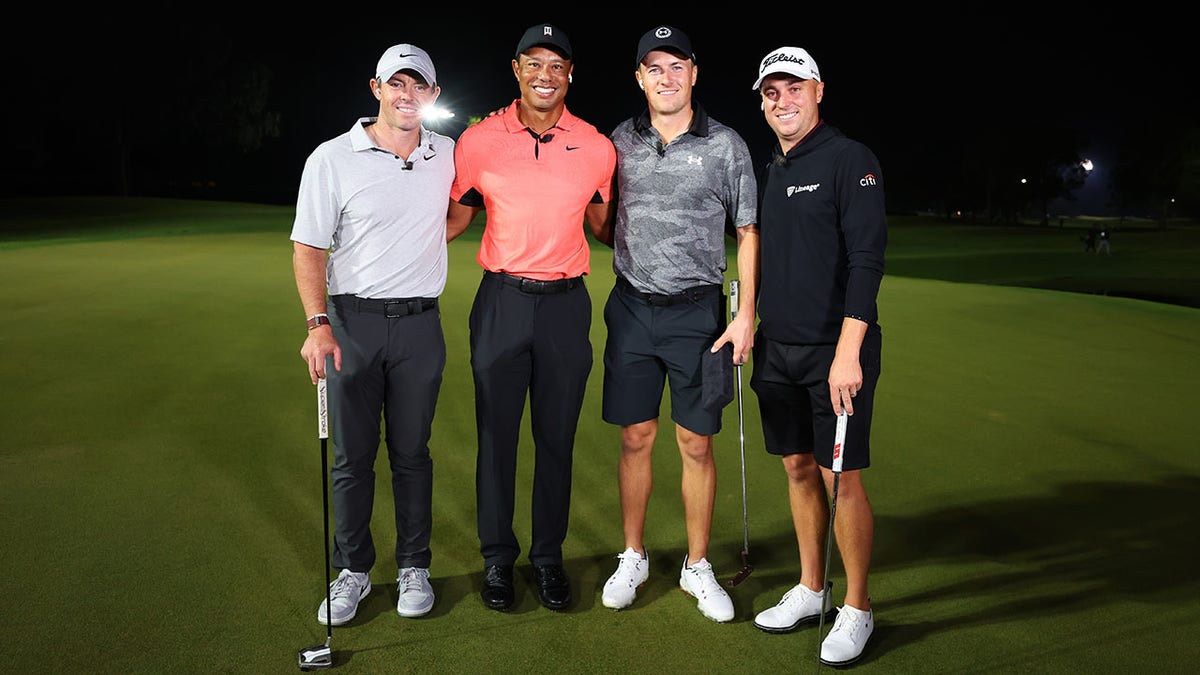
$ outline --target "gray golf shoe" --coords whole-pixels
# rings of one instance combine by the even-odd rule
[[[410,618],[423,616],[431,610],[434,603],[434,592],[428,580],[429,576],[429,569],[423,568],[408,567],[399,569],[398,588],[397,613],[401,616]]]
[[[355,617],[360,601],[372,590],[368,573],[357,573],[344,568],[330,585],[329,598],[332,609],[331,625],[339,626],[347,623]],[[327,623],[326,602],[324,598],[319,605],[318,616],[318,621],[323,624]]]

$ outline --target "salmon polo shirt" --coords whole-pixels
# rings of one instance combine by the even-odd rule
[[[477,260],[485,270],[541,280],[578,277],[590,272],[590,251],[584,229],[584,215],[587,204],[610,202],[616,155],[612,142],[592,125],[564,110],[557,124],[539,137],[518,120],[516,100],[502,113],[488,117],[463,131],[455,147],[456,177],[449,197],[466,206],[484,206],[487,220]]]

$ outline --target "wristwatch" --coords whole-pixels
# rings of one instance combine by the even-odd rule
[[[319,313],[307,318],[306,325],[308,330],[314,329],[321,325],[330,325],[331,323],[327,314]]]

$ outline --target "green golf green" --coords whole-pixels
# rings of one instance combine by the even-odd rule
[[[324,595],[323,510],[315,392],[299,356],[304,321],[291,274],[291,208],[184,200],[13,200],[0,209],[0,284],[6,316],[0,335],[2,513],[4,670],[16,673],[297,673],[297,650],[326,639],[315,612]],[[1199,660],[1200,601],[1192,509],[1200,492],[1200,455],[1189,417],[1200,408],[1199,228],[1117,230],[1111,258],[1083,253],[1076,229],[954,226],[896,217],[879,308],[885,337],[868,484],[877,522],[871,588],[878,627],[856,671],[865,673],[1104,672],[1191,672]],[[618,433],[599,418],[604,327],[600,312],[613,280],[609,251],[594,247],[591,277],[595,363],[577,438],[570,531],[564,552],[576,599],[568,612],[548,612],[537,603],[527,560],[517,567],[518,602],[510,614],[486,610],[477,597],[482,567],[475,530],[475,430],[466,318],[481,273],[475,261],[477,231],[450,244],[451,274],[441,305],[449,357],[431,443],[435,474],[432,581],[438,603],[424,619],[403,619],[395,614],[394,532],[385,452],[377,467],[374,588],[349,626],[333,628],[335,671],[492,673],[791,672],[817,669],[817,630],[770,636],[753,628],[752,618],[798,581],[798,559],[780,462],[763,452],[756,400],[742,372],[750,577],[731,591],[738,616],[729,624],[713,624],[677,586],[685,545],[677,452],[670,434],[660,436],[646,532],[652,574],[631,608],[614,613],[598,597],[622,544],[616,477]],[[722,580],[742,568],[743,517],[737,403],[716,440],[719,478],[710,559]],[[527,428],[522,441],[515,525],[520,542],[528,542],[532,447]],[[835,554],[830,578],[840,599],[843,577]]]

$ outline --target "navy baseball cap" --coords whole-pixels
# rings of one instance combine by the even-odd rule
[[[514,58],[518,58],[524,52],[534,46],[542,46],[554,50],[566,60],[573,60],[571,44],[565,32],[550,23],[542,23],[530,27],[523,34],[517,46]]]
[[[695,63],[695,57],[690,40],[686,34],[677,28],[663,25],[649,30],[641,37],[638,44],[636,65],[640,65],[650,51],[659,50],[675,53]]]

